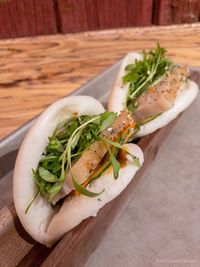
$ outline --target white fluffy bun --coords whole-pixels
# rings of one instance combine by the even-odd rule
[[[116,79],[113,87],[111,93],[109,100],[108,107],[108,111],[113,111],[119,113],[120,113],[120,111],[124,110],[126,106],[126,100],[128,92],[128,88],[129,86],[128,84],[124,85],[123,86],[122,79],[122,78],[125,74],[125,67],[130,64],[131,64],[137,60],[139,60],[138,61],[143,59],[143,57],[141,54],[137,53],[128,53],[123,60],[121,65]]]
[[[127,154],[127,161],[126,166],[122,167],[119,172],[119,176],[117,180],[114,179],[112,169],[104,174],[91,185],[88,189],[95,192],[101,192],[104,188],[104,192],[99,196],[92,198],[81,195],[74,196],[70,199],[66,199],[60,210],[53,218],[48,228],[46,236],[46,244],[50,245],[63,236],[63,234],[73,228],[85,219],[91,216],[96,216],[96,215],[100,208],[120,194],[123,191],[133,178],[136,172],[139,168],[135,165],[131,156]],[[127,144],[126,147],[129,152],[139,158],[141,165],[144,160],[142,150],[135,144]]]
[[[36,169],[42,154],[48,142],[48,136],[51,136],[58,124],[68,119],[75,114],[79,115],[83,114],[94,115],[104,112],[104,108],[98,101],[91,97],[87,96],[72,96],[61,99],[46,109],[39,117],[26,136],[20,148],[15,165],[13,181],[13,190],[15,207],[19,218],[26,231],[36,240],[41,243],[45,243],[45,232],[51,219],[54,216],[55,212],[49,204],[42,198],[38,196],[32,205],[27,214],[25,214],[25,210],[37,191],[37,189],[32,174],[32,169]]]
[[[133,138],[138,138],[146,135],[151,133],[164,126],[174,119],[192,103],[198,93],[199,89],[196,83],[191,80],[185,88],[181,89],[175,101],[174,106],[170,109],[164,112],[156,118],[142,126],[140,130]],[[122,78],[125,73],[125,68],[128,64],[132,63],[136,60],[142,60],[142,55],[137,53],[129,53],[124,59],[122,63],[113,88],[110,97],[108,107],[109,111],[119,112],[125,108],[128,90],[128,84],[123,86],[122,82]]]

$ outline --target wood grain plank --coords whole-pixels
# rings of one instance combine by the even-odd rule
[[[20,37],[25,36],[31,36],[43,34],[57,33],[57,28],[54,9],[54,4],[53,0],[42,0],[38,1],[34,0],[5,0],[0,2],[0,38]]]
[[[113,64],[127,53],[131,51],[135,51],[154,47],[156,42],[160,41],[161,45],[167,48],[171,57],[178,63],[199,66],[200,58],[200,24],[191,24],[193,25],[161,27],[151,27],[128,29],[123,29],[95,32],[67,35],[48,36],[48,37],[21,38],[13,40],[0,40],[0,119],[1,123],[0,132],[0,138],[4,137],[33,117],[38,114],[48,105],[71,92],[109,66]]]
[[[192,23],[200,21],[200,1],[196,0],[155,0],[154,3],[154,16],[153,20],[155,24],[162,25],[176,24],[185,23]]]
[[[39,266],[44,260],[51,251],[51,250],[39,244],[32,239],[25,231],[21,225],[19,220],[16,214],[15,209],[13,203],[11,205],[0,210],[0,237],[1,235],[0,242],[0,267],[11,267],[17,266],[21,267],[28,266]]]
[[[40,266],[41,263],[43,267],[57,266],[62,267],[68,266],[73,267],[82,267],[87,261],[89,257],[95,250],[112,225],[120,215],[130,199],[133,195],[144,174],[148,172],[149,168],[160,152],[164,143],[166,142],[174,128],[179,118],[178,118],[165,127],[148,136],[141,139],[138,144],[144,152],[145,161],[142,167],[128,186],[117,198],[109,203],[103,208],[99,212],[97,217],[93,218],[89,218],[84,221],[78,226],[68,233],[52,248],[48,249],[33,240],[25,231],[18,220],[13,204],[0,210],[0,266],[7,266],[11,267],[18,266]]]

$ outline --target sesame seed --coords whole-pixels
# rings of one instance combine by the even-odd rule
[[[113,129],[110,127],[106,130],[110,131],[108,132],[112,132]]]

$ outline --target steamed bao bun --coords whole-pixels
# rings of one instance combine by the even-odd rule
[[[175,118],[191,104],[196,97],[198,93],[199,89],[196,83],[192,81],[189,81],[186,87],[180,89],[174,104],[172,108],[164,112],[160,115],[151,121],[141,126],[140,129],[134,137],[134,138],[138,138],[149,134],[166,125]],[[111,93],[108,105],[108,110],[111,111],[118,112],[118,113],[122,110],[126,108],[126,101],[128,92],[129,84],[122,85],[122,78],[125,74],[125,67],[130,64],[131,64],[136,60],[142,60],[143,56],[138,53],[128,53],[123,61],[121,65]]]
[[[101,103],[89,96],[71,96],[62,99],[56,102],[46,109],[38,118],[27,134],[20,148],[15,165],[13,181],[13,188],[14,200],[16,211],[21,222],[26,231],[37,241],[46,245],[50,246],[60,238],[65,233],[77,225],[83,220],[90,216],[96,215],[99,209],[118,195],[129,184],[138,168],[134,163],[132,158],[127,153],[127,164],[120,169],[118,180],[114,180],[113,172],[107,172],[91,184],[90,191],[99,192],[103,189],[106,189],[99,197],[91,198],[81,195],[74,196],[65,200],[60,210],[51,206],[46,199],[38,195],[36,199],[26,214],[25,211],[30,202],[36,194],[37,188],[32,175],[32,169],[36,169],[42,154],[48,142],[48,137],[52,135],[57,125],[71,118],[75,114],[78,116],[83,114],[92,115],[97,115],[105,111]],[[143,154],[140,148],[134,144],[126,144],[127,151],[139,158],[141,165],[143,162]],[[101,197],[101,201],[97,200]]]

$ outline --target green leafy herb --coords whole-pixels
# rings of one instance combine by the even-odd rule
[[[39,193],[39,190],[38,190],[33,198],[27,207],[25,211],[25,213],[26,215],[28,211],[31,206],[35,200]]]
[[[109,160],[97,174],[92,176],[93,177],[89,180],[89,184],[90,184],[95,180],[99,178],[111,165],[110,160]]]
[[[72,179],[73,185],[76,190],[83,195],[90,197],[94,197],[98,196],[104,192],[104,189],[99,193],[94,192],[90,191],[77,182],[74,176],[72,174]]]
[[[124,150],[124,146],[119,142],[115,142],[105,138],[106,137],[100,137],[100,140],[104,141],[104,142],[109,144],[113,146],[122,150]]]
[[[57,176],[53,174],[43,167],[41,165],[38,170],[39,172],[40,177],[47,182],[53,183],[58,181],[58,180]]]
[[[126,66],[126,73],[123,77],[123,84],[129,84],[129,89],[127,101],[127,105],[128,109],[134,112],[137,107],[137,99],[147,90],[150,85],[154,85],[160,81],[165,73],[169,69],[173,66],[172,62],[166,57],[166,49],[160,47],[159,43],[157,43],[157,47],[149,52],[143,52],[143,60],[137,60],[132,64]]]
[[[114,178],[117,179],[119,175],[120,165],[119,161],[117,160],[115,156],[111,153],[110,154],[110,150],[108,150],[110,155],[110,159],[113,169]]]
[[[55,195],[60,191],[62,187],[62,183],[54,183],[52,187],[49,189],[50,199],[51,201]]]
[[[110,162],[113,168],[113,174],[115,179],[117,179],[119,175],[120,165],[119,161],[117,160],[115,156],[112,152],[109,144],[105,138],[103,138],[105,144],[109,154],[110,158]]]
[[[101,117],[101,125],[99,129],[99,132],[101,132],[106,129],[112,124],[115,119],[117,115],[116,113],[112,112],[104,112]]]
[[[127,151],[126,147],[119,143],[111,141],[106,139],[106,142],[119,149],[123,150],[132,157],[133,160],[135,165],[140,168],[141,166],[141,162],[140,164],[139,158],[133,155],[129,152]],[[101,138],[104,139],[105,141],[105,138]]]
[[[62,144],[57,138],[53,137],[49,137],[49,143],[47,149],[48,152],[52,152],[56,151],[59,152],[63,152],[64,148],[63,150],[63,146]]]
[[[134,162],[137,167],[140,168],[141,166],[141,165],[140,161],[138,157],[134,156],[133,159]]]

